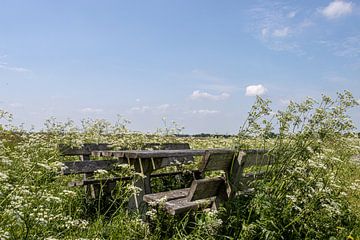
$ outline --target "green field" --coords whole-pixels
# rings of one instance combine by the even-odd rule
[[[345,94],[338,100],[331,102],[325,98],[315,108],[308,102],[292,106],[278,115],[279,134],[272,134],[273,128],[268,124],[269,114],[266,102],[259,99],[250,112],[248,120],[241,129],[239,135],[232,138],[209,137],[205,138],[185,138],[175,137],[169,129],[158,134],[149,135],[129,132],[123,123],[114,124],[101,120],[84,122],[81,127],[76,127],[72,122],[60,123],[53,120],[47,122],[44,130],[40,132],[26,131],[13,125],[5,112],[0,114],[5,123],[0,126],[0,239],[360,239],[360,165],[353,156],[360,154],[360,141],[346,115],[346,110],[352,106],[350,97]],[[129,184],[120,182],[117,186],[118,193],[110,204],[97,200],[86,200],[83,188],[69,188],[66,183],[80,176],[60,176],[61,161],[70,160],[60,156],[57,147],[60,143],[75,146],[90,142],[99,143],[110,143],[119,148],[138,149],[145,143],[188,142],[193,149],[214,148],[267,148],[277,161],[268,177],[256,183],[257,193],[253,196],[245,197],[241,196],[227,203],[220,211],[203,213],[202,212],[190,213],[183,217],[171,217],[161,210],[149,213],[150,221],[144,222],[137,213],[128,213],[126,209],[128,198],[133,190]],[[163,182],[155,182],[157,190],[165,187]],[[170,179],[169,184],[177,185],[176,179]],[[124,173],[106,173],[110,175],[128,174]]]

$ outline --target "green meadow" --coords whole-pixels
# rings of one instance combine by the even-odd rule
[[[264,239],[360,239],[360,140],[347,111],[359,105],[349,92],[338,93],[335,99],[325,96],[319,100],[308,99],[300,103],[291,102],[287,108],[276,112],[270,108],[270,101],[259,98],[250,110],[246,121],[240,124],[239,134],[230,138],[218,137],[178,137],[179,130],[176,125],[160,129],[155,134],[145,134],[128,130],[128,122],[121,119],[114,124],[104,120],[84,120],[80,126],[71,121],[59,122],[52,118],[44,123],[44,128],[40,131],[26,130],[12,123],[12,114],[0,110],[0,239]],[[267,149],[276,162],[264,179],[254,182],[255,194],[250,196],[239,196],[223,205],[220,210],[207,212],[191,212],[183,216],[172,217],[160,209],[147,212],[148,220],[144,221],[138,212],[128,212],[126,207],[130,195],[136,190],[127,182],[118,182],[112,200],[94,199],[86,198],[83,187],[68,187],[68,182],[78,179],[82,176],[63,176],[59,173],[63,161],[76,159],[61,157],[58,148],[58,144],[66,144],[77,147],[84,143],[109,143],[120,149],[140,149],[146,143],[173,143],[186,141],[192,149],[216,148],[247,149]],[[99,172],[98,175],[113,176],[124,176],[132,172],[131,168],[116,172]],[[166,185],[175,187],[179,184],[178,179],[167,179]],[[165,182],[157,181],[154,188],[161,190],[165,188]]]

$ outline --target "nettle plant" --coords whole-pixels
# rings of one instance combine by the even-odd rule
[[[348,115],[350,109],[359,105],[350,92],[337,93],[336,100],[324,95],[320,101],[309,98],[300,103],[291,102],[285,110],[273,112],[270,107],[270,101],[258,97],[239,133],[235,146],[240,149],[257,146],[269,150],[269,155],[277,161],[271,168],[264,179],[255,183],[257,191],[253,198],[249,199],[240,219],[232,217],[233,221],[230,225],[235,223],[240,224],[226,229],[237,237],[244,239],[308,239],[351,238],[355,236],[360,236],[360,225],[359,216],[355,215],[347,196],[354,190],[353,183],[347,181],[349,173],[345,171],[351,163],[350,158],[357,150],[353,123]]]

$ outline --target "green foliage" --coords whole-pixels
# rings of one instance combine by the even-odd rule
[[[0,239],[263,239],[355,239],[360,237],[360,174],[359,159],[351,157],[355,155],[360,156],[360,139],[353,133],[354,127],[346,112],[358,104],[349,92],[339,93],[335,100],[323,95],[320,103],[310,98],[301,103],[291,102],[287,108],[276,113],[270,109],[271,101],[258,98],[236,138],[180,138],[173,136],[183,129],[175,123],[168,125],[164,119],[164,128],[159,130],[154,134],[146,134],[131,132],[127,128],[129,121],[119,116],[118,121],[113,124],[105,120],[84,119],[79,127],[72,120],[62,123],[51,117],[45,124],[42,132],[26,131],[12,124],[12,115],[4,111],[0,111]],[[253,183],[257,190],[254,195],[245,196],[241,195],[228,202],[220,212],[192,213],[178,217],[171,217],[160,209],[147,212],[148,222],[144,222],[138,214],[131,214],[126,211],[129,196],[136,190],[125,182],[119,182],[111,199],[102,196],[95,200],[86,199],[82,188],[68,188],[67,183],[79,178],[79,176],[59,176],[58,171],[65,159],[59,156],[57,145],[63,143],[78,147],[85,142],[110,143],[115,147],[123,149],[140,149],[147,143],[186,142],[193,148],[234,148],[239,149],[258,148],[269,149],[269,155],[276,160],[276,164],[272,167],[263,180]],[[154,189],[159,191],[187,185],[185,180],[168,179],[153,181]],[[99,171],[97,175],[114,176],[131,175],[132,169],[121,166],[117,171],[109,172]]]
[[[276,162],[269,172],[264,180],[257,182],[256,188],[257,192],[247,203],[248,215],[242,222],[242,228],[237,233],[237,237],[247,239],[325,239],[333,238],[340,239],[352,236],[360,237],[360,219],[349,202],[348,195],[351,191],[351,183],[347,182],[346,169],[355,164],[350,161],[350,156],[357,153],[359,149],[353,133],[354,127],[347,113],[349,109],[358,105],[350,93],[346,92],[338,94],[335,100],[324,95],[319,103],[312,99],[308,99],[301,103],[291,102],[286,109],[275,114],[270,110],[268,102],[258,98],[249,116],[248,125],[242,128],[237,144],[240,148],[244,146],[244,139],[254,138],[261,143],[262,147],[270,150],[269,154]],[[276,126],[278,133],[276,138],[269,140],[268,135]],[[271,121],[266,120],[272,114]]]

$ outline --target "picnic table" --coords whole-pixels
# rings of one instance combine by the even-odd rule
[[[150,180],[152,172],[154,171],[168,166],[185,164],[186,163],[193,162],[193,156],[204,156],[207,151],[214,150],[226,153],[227,152],[231,153],[235,151],[228,149],[183,149],[179,150],[111,150],[91,151],[91,156],[102,157],[107,157],[118,158],[118,161],[122,163],[127,163],[134,166],[135,171],[140,174],[143,178],[134,178],[133,182],[134,186],[139,188],[139,192],[135,193],[129,202],[129,209],[139,209],[145,205],[143,201],[143,195],[151,193],[151,187]]]

